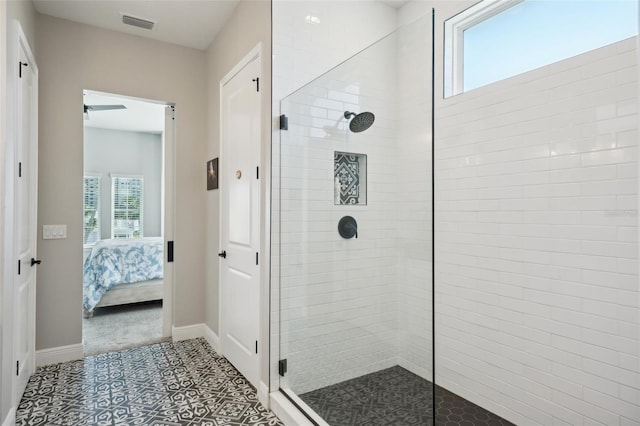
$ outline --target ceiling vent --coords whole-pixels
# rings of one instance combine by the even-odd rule
[[[155,22],[140,18],[134,17],[129,15],[123,14],[122,17],[122,22],[125,24],[145,29],[152,30],[155,24]]]

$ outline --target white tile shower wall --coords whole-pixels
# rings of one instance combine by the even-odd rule
[[[519,424],[569,424],[640,425],[640,373],[637,212],[637,105],[638,97],[636,40],[628,40],[438,102],[436,132],[436,381],[442,386]]]
[[[273,18],[273,97],[276,107],[283,98],[395,30],[397,19],[397,10],[381,2],[369,0],[351,1],[310,1],[272,0]]]
[[[398,84],[398,111],[397,142],[398,160],[394,167],[398,174],[397,196],[398,200],[398,214],[396,218],[398,278],[397,282],[398,302],[398,349],[399,365],[430,381],[432,380],[432,255],[431,148],[431,67],[429,49],[431,45],[431,21],[430,16],[399,30],[397,52]]]
[[[280,257],[281,348],[288,361],[288,372],[280,384],[299,394],[398,364],[396,348],[396,225],[394,219],[397,209],[396,179],[397,171],[392,165],[396,164],[395,52],[396,44],[394,37],[382,42],[287,98],[285,106],[289,120],[289,131],[282,133],[280,162],[281,166]],[[334,205],[334,151],[367,154],[367,205]],[[370,111],[376,115],[375,125],[361,133],[351,133],[343,115],[345,110]],[[358,238],[344,240],[337,232],[338,220],[345,215],[353,216],[358,221]]]
[[[274,0],[272,4],[273,36],[273,81],[272,88],[274,123],[273,140],[279,141],[278,118],[280,111],[280,100],[305,84],[329,70],[395,29],[397,14],[396,10],[380,2],[374,1],[345,2],[341,1],[306,1]],[[272,208],[272,310],[271,389],[276,390],[280,385],[277,372],[277,363],[280,356],[280,295],[279,288],[280,276],[279,206],[277,202]],[[273,200],[279,200],[279,144],[274,142],[272,152],[273,175],[272,182]],[[308,22],[306,16],[313,16],[320,19],[319,23]]]

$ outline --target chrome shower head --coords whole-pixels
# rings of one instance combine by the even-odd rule
[[[375,115],[370,112],[365,112],[358,114],[349,111],[345,111],[344,116],[347,120],[348,119],[352,118],[349,127],[351,131],[356,133],[364,131],[368,129],[374,123],[375,119]]]

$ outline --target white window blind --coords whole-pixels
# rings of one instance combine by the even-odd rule
[[[137,238],[143,236],[143,207],[144,181],[142,177],[112,176],[112,238]]]
[[[100,214],[100,177],[92,176],[85,176],[84,179],[83,202],[84,214],[84,225],[83,238],[84,244],[93,244],[101,239]]]

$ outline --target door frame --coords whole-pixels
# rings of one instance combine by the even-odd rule
[[[6,130],[8,97],[7,76],[7,65],[8,58],[7,49],[8,45],[7,41],[8,33],[7,10],[6,2],[0,2],[0,194],[6,194],[5,159],[7,149],[7,134]],[[5,309],[6,292],[5,288],[6,278],[6,268],[9,264],[5,258],[5,246],[8,239],[5,221],[6,215],[4,205],[4,198],[0,198],[0,267],[0,293],[0,324],[6,324]],[[0,339],[0,424],[9,424],[13,418],[10,414],[11,400],[7,398],[10,394],[5,385],[4,377],[11,372],[7,367],[5,353],[6,341],[3,333]]]
[[[83,89],[83,93],[92,93],[107,96],[119,97],[164,106],[164,130],[162,134],[162,161],[161,201],[162,205],[161,214],[161,226],[163,241],[163,293],[162,316],[162,337],[167,338],[172,337],[175,314],[174,297],[175,268],[173,262],[167,262],[168,241],[174,241],[175,225],[175,185],[176,109],[176,104],[172,102],[136,97],[117,93],[113,93],[90,89]]]
[[[165,103],[165,130],[162,136],[163,149],[161,197],[162,201],[161,224],[165,245],[163,277],[162,333],[163,337],[167,338],[172,336],[175,314],[174,293],[175,270],[173,261],[168,263],[168,241],[174,241],[175,223],[175,148],[176,122],[176,108],[174,103]]]
[[[0,391],[0,402],[1,412],[7,412],[9,421],[13,419],[18,402],[16,375],[13,373],[15,362],[14,310],[13,300],[14,296],[13,287],[17,269],[15,254],[16,247],[14,230],[15,222],[15,188],[17,183],[16,174],[16,136],[19,116],[15,107],[18,97],[19,86],[18,67],[2,67],[10,71],[6,73],[6,102],[4,106],[5,131],[4,135],[4,187],[3,210],[4,215],[3,228],[3,270],[1,294],[2,312],[2,387]],[[35,113],[31,121],[31,130],[35,138],[34,146],[31,155],[31,160],[35,165],[34,170],[37,170],[37,143],[38,73],[36,61],[19,21],[14,20],[7,22],[6,33],[6,65],[20,62],[20,48],[24,49],[34,76],[33,92]],[[29,319],[30,327],[29,346],[32,353],[30,370],[35,371],[35,288],[29,299]],[[31,207],[37,211],[37,179],[31,183],[31,191],[36,190],[35,204]],[[33,237],[37,241],[37,225]]]
[[[263,231],[264,227],[262,207],[264,202],[265,193],[262,189],[262,183],[266,174],[264,165],[260,164],[260,178],[258,194],[259,198],[257,207],[258,211],[258,227],[256,231],[258,234],[260,255],[260,264],[256,276],[258,280],[259,296],[258,330],[259,348],[267,347],[263,342],[269,339],[268,333],[264,336],[263,329],[264,314],[263,309],[264,287],[265,283],[263,272],[266,264],[267,270],[269,261],[264,250],[263,237]],[[223,124],[224,117],[223,96],[224,86],[230,81],[244,68],[255,59],[260,70],[260,79],[263,80],[263,53],[262,42],[258,42],[220,81],[219,86],[219,158],[220,158],[218,176],[221,176],[224,165]],[[223,269],[220,265],[218,269],[218,303],[219,337],[220,352],[224,351],[221,335],[225,321],[222,306],[223,302],[222,293]],[[262,164],[264,156],[263,124],[264,106],[264,89],[266,82],[260,81],[261,88],[258,92],[259,101],[260,142],[259,140],[260,153],[258,157]],[[260,349],[257,354],[258,372],[258,396],[262,403],[267,402],[267,391],[262,388],[266,387],[262,382],[263,368],[262,368],[265,351]],[[222,222],[224,207],[223,202],[224,198],[221,193],[219,206],[218,247],[222,247]],[[226,189],[223,178],[219,187],[221,192]]]

